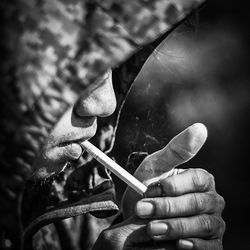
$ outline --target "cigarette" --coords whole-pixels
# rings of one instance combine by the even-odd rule
[[[147,189],[147,187],[133,176],[124,169],[100,150],[88,141],[83,141],[85,142],[81,142],[81,146],[92,156],[99,162],[117,176],[127,184],[134,190],[140,194],[141,195],[143,195]]]

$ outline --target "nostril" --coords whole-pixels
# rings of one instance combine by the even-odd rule
[[[85,115],[83,111],[83,108],[81,108],[81,102],[79,98],[75,104],[72,111],[75,116],[79,118],[86,117],[88,117],[88,115]]]

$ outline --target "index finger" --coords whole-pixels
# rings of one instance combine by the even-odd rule
[[[213,175],[202,169],[188,169],[178,174],[170,176],[166,178],[162,178],[157,182],[149,186],[145,195],[147,197],[154,197],[158,196],[159,197],[163,196],[174,197],[189,193],[215,191],[215,183]]]

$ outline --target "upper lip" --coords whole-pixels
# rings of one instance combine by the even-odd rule
[[[83,128],[91,127],[97,118],[96,116],[86,116],[80,117],[76,116],[72,116],[71,120],[72,126],[76,127]]]
[[[64,147],[73,143],[75,143],[79,144],[83,141],[88,140],[84,138],[79,138],[81,139],[74,139],[60,142],[58,145],[60,147]]]
[[[95,121],[96,117],[94,116],[91,116],[87,117],[83,117],[82,120],[84,123],[85,127],[87,127],[92,126]]]
[[[94,136],[96,131],[93,128],[93,132],[92,129],[90,127],[93,125],[96,119],[96,117],[88,117],[87,120],[88,120],[87,122],[83,121],[84,127],[82,124],[79,125],[80,131],[76,131],[68,134],[63,138],[62,137],[60,144],[59,142],[58,146],[65,146],[74,143],[79,143],[83,141],[87,140],[93,137]],[[87,128],[87,131],[86,133],[82,133],[82,130],[86,130]],[[88,129],[89,127],[90,129],[89,131]],[[80,126],[81,125],[81,128]]]

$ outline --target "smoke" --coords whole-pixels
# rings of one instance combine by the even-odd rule
[[[136,81],[123,111],[118,131],[116,144],[114,150],[117,160],[125,166],[127,157],[132,151],[145,151],[150,153],[166,145],[171,138],[189,125],[195,122],[202,122],[208,127],[208,140],[198,155],[182,167],[203,167],[215,176],[217,190],[225,199],[227,204],[223,216],[227,224],[227,228],[224,240],[224,249],[236,249],[241,243],[241,248],[246,249],[249,245],[248,234],[249,230],[245,221],[245,215],[250,211],[249,203],[245,194],[249,187],[249,178],[247,174],[250,162],[249,162],[250,88],[249,26],[247,22],[250,14],[242,15],[249,10],[244,6],[233,1],[210,1],[208,8],[204,8],[201,14],[201,19],[207,14],[194,31],[182,26],[162,43],[147,61]]]
[[[165,119],[168,118],[170,123],[177,128],[182,128],[195,121],[203,121],[214,126],[223,127],[229,123],[230,119],[248,104],[250,95],[248,85],[249,77],[246,73],[245,68],[246,63],[243,55],[246,47],[237,32],[233,30],[228,30],[223,26],[215,30],[211,29],[200,29],[198,33],[186,32],[176,32],[160,45],[147,62],[138,78],[132,93],[131,100],[138,111],[142,112],[153,108],[159,100],[166,99],[160,104],[165,106]]]

